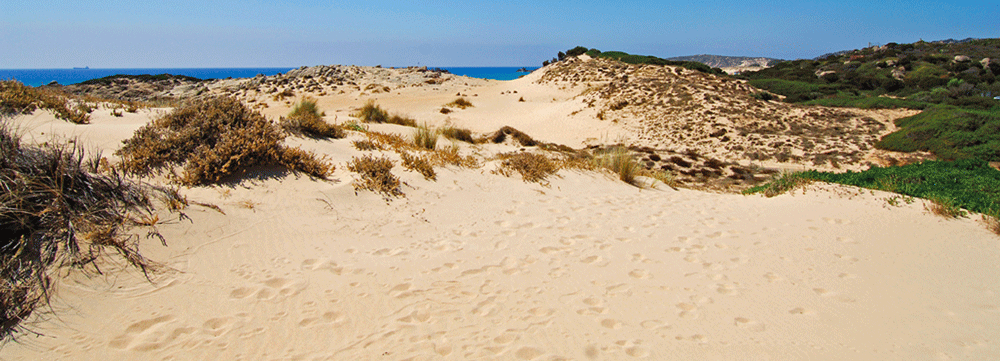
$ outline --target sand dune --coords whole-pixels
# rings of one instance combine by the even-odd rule
[[[43,314],[28,326],[42,336],[26,335],[0,349],[0,360],[203,360],[627,360],[747,359],[752,360],[887,360],[994,359],[1000,357],[1000,278],[998,238],[970,219],[945,220],[925,212],[920,201],[893,207],[885,200],[891,194],[823,184],[773,198],[683,190],[635,188],[605,174],[562,171],[545,185],[490,173],[497,166],[489,162],[479,169],[439,168],[436,182],[397,167],[406,197],[387,200],[376,194],[355,191],[344,162],[360,152],[350,146],[350,138],[332,141],[290,138],[291,143],[329,156],[339,166],[329,182],[264,169],[235,184],[181,190],[192,200],[218,205],[226,214],[195,205],[185,211],[191,220],[169,220],[157,226],[169,245],[146,240],[142,253],[166,266],[148,280],[139,272],[106,259],[103,277],[71,272],[59,281],[51,313]],[[510,124],[543,140],[575,145],[619,136],[619,124],[563,116],[581,103],[574,90],[542,85],[530,78],[514,82],[448,80],[443,85],[400,88],[376,97],[387,108],[436,125],[449,122],[483,132]],[[112,152],[156,111],[118,118],[97,114],[90,125],[71,125],[42,112],[16,119],[31,139],[41,141],[52,135],[74,136],[87,147]],[[318,98],[329,120],[343,121],[367,96],[348,94]],[[445,115],[437,110],[462,93],[477,106]],[[464,153],[517,150],[504,144],[478,148],[462,144]],[[264,112],[274,117],[288,113],[284,103],[274,100]],[[406,132],[402,127],[386,125],[379,130]]]

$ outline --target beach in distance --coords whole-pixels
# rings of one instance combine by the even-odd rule
[[[2,179],[11,199],[38,200],[38,206],[0,218],[0,226],[16,229],[17,240],[45,239],[63,246],[10,256],[29,264],[52,252],[56,262],[18,268],[23,292],[3,294],[38,304],[23,319],[0,349],[0,360],[988,360],[1000,357],[1000,228],[989,214],[995,168],[974,158],[935,164],[944,157],[925,149],[905,152],[885,149],[880,142],[908,126],[899,120],[933,113],[935,108],[829,106],[782,101],[789,97],[700,63],[635,64],[582,49],[528,73],[512,68],[379,67],[336,65],[190,73],[168,73],[206,79],[125,77],[89,84],[5,81]],[[914,196],[925,181],[975,193]],[[940,166],[941,179],[903,166]],[[834,177],[874,170],[881,172],[844,180]]]

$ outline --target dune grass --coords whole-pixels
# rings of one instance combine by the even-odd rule
[[[121,172],[102,164],[96,157],[87,158],[79,146],[52,142],[39,145],[24,145],[5,120],[0,120],[0,186],[5,190],[0,197],[0,274],[3,278],[0,288],[0,341],[24,330],[22,323],[38,308],[46,304],[51,294],[51,269],[64,267],[101,272],[95,261],[110,251],[118,254],[131,265],[146,272],[156,265],[141,255],[138,248],[141,238],[129,232],[134,227],[148,226],[147,238],[157,238],[164,241],[154,227],[159,220],[154,208],[154,199],[158,198],[173,209],[180,209],[188,203],[174,191],[142,185],[125,177]]]
[[[351,115],[366,123],[385,123],[394,124],[412,127],[417,127],[417,122],[413,119],[409,117],[397,114],[390,115],[387,111],[376,104],[374,100],[368,100],[363,106]]]
[[[472,132],[468,129],[463,128],[459,128],[449,125],[447,125],[439,129],[441,135],[449,139],[461,141],[473,144],[477,143],[472,136]]]
[[[196,100],[177,108],[170,113],[137,130],[133,137],[125,141],[123,147],[116,152],[122,159],[121,167],[129,173],[143,175],[178,166],[183,168],[182,174],[175,179],[180,183],[187,185],[207,184],[220,182],[224,177],[241,174],[253,166],[266,165],[278,165],[316,177],[325,178],[334,168],[313,154],[300,149],[287,147],[282,144],[284,137],[278,128],[270,123],[258,112],[251,110],[235,99],[222,97],[217,98]]]
[[[414,131],[413,138],[414,144],[419,148],[430,150],[434,150],[436,148],[438,137],[438,132],[425,125],[421,125]]]
[[[296,104],[287,117],[280,118],[279,125],[288,132],[294,134],[300,134],[313,137],[338,139],[346,137],[345,131],[339,126],[327,123],[322,118],[325,114],[319,111],[315,100],[310,98],[305,98]]]

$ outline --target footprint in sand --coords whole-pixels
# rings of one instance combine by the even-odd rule
[[[603,258],[599,256],[593,255],[595,256],[589,256],[582,259],[581,258],[581,263],[590,264],[594,264],[603,260]]]
[[[601,322],[602,327],[604,327],[610,329],[619,329],[623,326],[623,322],[613,319],[603,319]]]
[[[516,357],[522,360],[534,360],[540,357],[540,356],[544,355],[544,351],[537,348],[529,347],[522,347],[515,352]]]
[[[753,320],[743,317],[738,317],[734,319],[735,325],[740,328],[755,332],[763,332],[766,328],[764,324],[757,321]]]
[[[629,271],[629,276],[636,279],[647,279],[651,278],[651,276],[649,272],[645,270],[639,269],[637,269],[630,272]]]
[[[793,315],[811,315],[815,314],[815,312],[801,307],[797,307],[790,310],[789,309],[789,313]]]

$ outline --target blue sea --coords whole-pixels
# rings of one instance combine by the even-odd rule
[[[118,68],[114,69],[0,69],[0,80],[17,80],[28,86],[38,86],[48,84],[54,81],[64,85],[79,83],[87,80],[122,74],[127,75],[139,75],[146,74],[155,75],[162,74],[183,75],[203,79],[248,78],[261,74],[268,76],[286,72],[296,68]],[[440,67],[454,74],[484,79],[507,80],[515,79],[527,73],[516,72],[521,67]],[[531,70],[536,68],[527,68]]]

